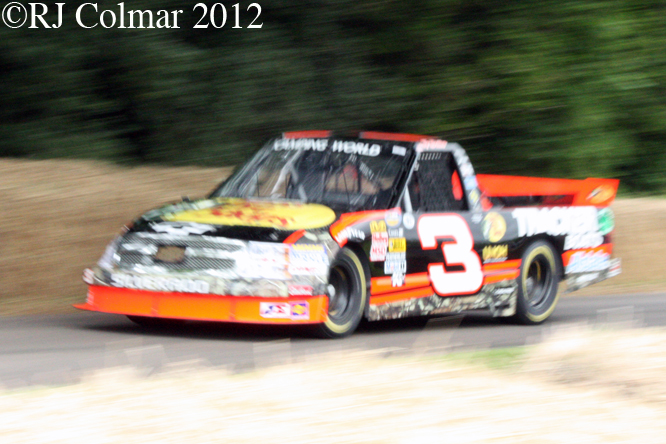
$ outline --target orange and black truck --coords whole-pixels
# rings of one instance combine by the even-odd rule
[[[476,174],[467,154],[459,144],[427,136],[373,132],[339,136],[329,131],[288,132],[272,140],[205,198],[178,202],[151,210],[129,223],[109,245],[97,264],[83,272],[88,289],[86,302],[75,306],[80,309],[125,315],[137,323],[148,325],[189,320],[273,324],[310,324],[314,332],[327,338],[351,335],[363,317],[371,321],[481,310],[528,325],[544,322],[556,308],[561,280],[566,282],[566,291],[572,291],[620,273],[620,260],[612,258],[614,217],[609,207],[615,197],[619,181],[612,179],[577,180]]]

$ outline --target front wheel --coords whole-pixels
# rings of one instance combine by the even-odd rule
[[[327,319],[324,323],[318,324],[316,332],[320,337],[329,338],[339,338],[347,336],[354,332],[362,318],[367,299],[367,288],[365,275],[361,261],[353,251],[344,247],[331,265],[329,280],[329,299]]]
[[[553,312],[559,297],[559,264],[556,258],[554,249],[550,243],[543,241],[538,241],[531,244],[523,254],[518,285],[518,294],[514,319],[521,324],[531,325],[543,323]]]

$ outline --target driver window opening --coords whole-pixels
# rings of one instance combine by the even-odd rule
[[[456,164],[452,154],[447,152],[427,152],[421,154],[408,187],[408,191],[413,209],[425,212],[450,211],[466,211],[468,208]]]

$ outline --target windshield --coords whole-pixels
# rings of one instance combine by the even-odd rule
[[[275,139],[265,146],[240,170],[220,187],[212,193],[211,197],[227,197],[284,199],[323,204],[340,211],[353,211],[388,208],[391,203],[406,172],[411,151],[393,142],[340,139]]]

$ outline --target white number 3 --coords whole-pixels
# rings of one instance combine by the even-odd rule
[[[436,293],[442,296],[469,294],[473,294],[479,291],[483,282],[483,275],[480,258],[473,249],[474,243],[472,235],[467,222],[460,216],[456,214],[433,214],[421,216],[418,221],[417,229],[422,248],[428,250],[437,248],[438,239],[442,239],[442,250],[445,262],[450,266],[455,265],[464,267],[462,271],[447,271],[443,263],[429,264],[428,269],[430,280]]]

